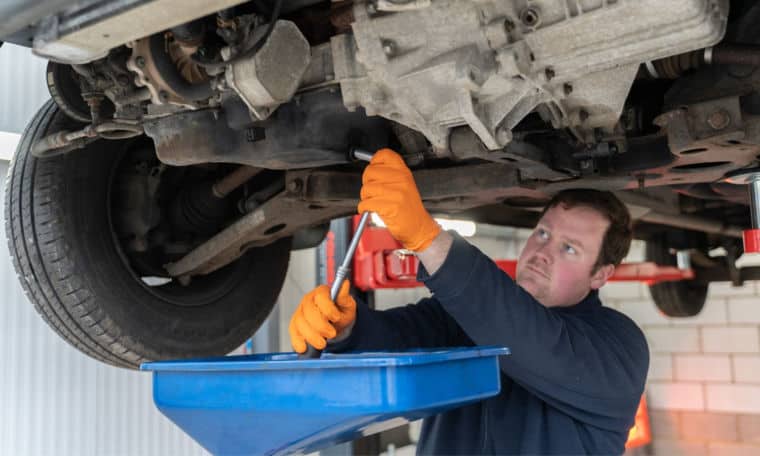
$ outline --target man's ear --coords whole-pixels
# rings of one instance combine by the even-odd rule
[[[598,289],[604,285],[610,277],[614,274],[615,266],[610,264],[600,267],[592,276],[590,285],[593,290]]]

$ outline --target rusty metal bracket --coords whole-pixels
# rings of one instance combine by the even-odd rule
[[[517,168],[509,165],[486,163],[449,168],[417,170],[412,173],[426,207],[431,210],[459,211],[502,201],[507,198],[518,196],[532,196],[544,198],[544,194],[534,189],[525,187],[525,183],[521,182]],[[315,170],[304,176],[291,173],[286,176],[287,188],[291,190],[298,189],[304,199],[314,204],[324,204],[349,206],[354,207],[358,204],[361,182],[356,174],[324,170]]]
[[[655,123],[663,128],[667,133],[669,146],[676,159],[671,163],[661,169],[649,169],[646,173],[667,176],[663,179],[681,178],[679,182],[713,182],[721,179],[728,172],[745,167],[753,163],[760,152],[760,118],[743,114],[738,97],[733,96],[692,104],[683,109],[667,112],[655,119]]]
[[[225,266],[239,257],[249,248],[265,245],[291,235],[304,226],[320,224],[337,217],[348,215],[353,212],[353,208],[337,206],[324,207],[311,205],[306,202],[288,197],[284,194],[280,194],[256,208],[205,242],[177,261],[166,265],[166,269],[171,276],[177,277],[207,274]]]
[[[323,223],[335,218],[355,213],[359,198],[361,179],[359,172],[320,170],[287,171],[285,178],[285,190],[259,206],[205,242],[177,261],[166,265],[167,272],[173,277],[188,277],[212,272],[235,260],[249,248],[268,244],[280,238],[290,236],[303,227],[312,226]],[[490,163],[451,168],[421,170],[413,173],[426,206],[431,210],[461,210],[499,202],[509,197],[540,194],[537,190],[521,188],[517,168]]]

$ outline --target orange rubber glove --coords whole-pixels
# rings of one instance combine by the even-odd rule
[[[361,201],[357,208],[359,212],[375,212],[381,217],[390,233],[408,250],[419,251],[426,249],[441,231],[440,227],[425,209],[411,171],[406,165],[400,155],[389,149],[380,149],[373,157],[363,174],[361,194]]]
[[[305,295],[291,318],[289,326],[289,333],[293,349],[298,353],[305,353],[308,344],[321,351],[326,347],[327,339],[332,339],[342,335],[343,330],[351,327],[356,317],[356,303],[349,293],[349,283],[346,279],[342,285],[335,303],[330,299],[330,288],[326,285],[320,285]]]

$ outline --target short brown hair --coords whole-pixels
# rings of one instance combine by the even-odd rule
[[[599,255],[593,268],[592,273],[597,271],[601,267],[608,264],[618,266],[629,251],[632,238],[632,225],[630,213],[625,205],[612,192],[589,189],[568,189],[557,193],[547,204],[542,212],[541,217],[551,208],[560,205],[567,209],[580,206],[588,207],[598,212],[609,220],[610,224],[604,236]]]

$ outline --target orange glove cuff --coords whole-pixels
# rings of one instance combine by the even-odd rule
[[[373,157],[363,174],[361,196],[361,201],[358,207],[359,212],[376,212],[383,220],[391,234],[407,249],[417,251],[425,250],[441,231],[440,227],[425,209],[411,171],[406,165],[401,156],[389,149],[381,149]]]
[[[440,226],[433,218],[428,215],[427,219],[423,219],[420,225],[418,236],[415,236],[414,241],[404,245],[405,248],[412,251],[419,252],[427,249],[442,230]]]

